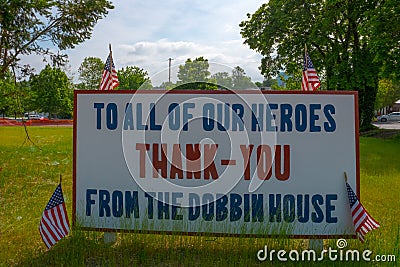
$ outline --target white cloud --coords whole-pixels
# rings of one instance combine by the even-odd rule
[[[162,39],[153,42],[140,42],[130,45],[120,45],[118,51],[121,56],[115,59],[118,66],[122,67],[132,65],[141,67],[148,71],[150,77],[160,72],[165,72],[165,79],[162,81],[159,73],[153,82],[154,85],[158,85],[162,82],[168,80],[168,59],[172,57],[174,68],[184,63],[189,58],[194,59],[201,56],[209,60],[210,66],[219,66],[219,70],[223,65],[226,71],[230,72],[234,67],[239,66],[245,69],[246,73],[253,78],[254,82],[262,80],[258,67],[260,60],[260,56],[241,45],[242,41],[238,40],[212,43],[208,45],[204,45],[192,42],[179,41],[175,42]]]
[[[115,9],[110,11],[106,18],[99,21],[95,27],[91,39],[79,45],[75,49],[67,51],[72,69],[75,73],[86,56],[98,57],[105,60],[108,54],[108,44],[112,42],[114,59],[117,69],[130,65],[134,65],[144,69],[152,76],[168,68],[168,58],[173,58],[173,66],[183,64],[187,58],[194,58],[202,56],[208,59],[210,63],[229,66],[228,69],[240,65],[255,82],[263,79],[258,69],[261,57],[244,44],[241,38],[239,23],[246,19],[246,14],[255,12],[265,1],[259,0],[221,0],[217,1],[197,0],[192,1],[178,0],[162,1],[150,0],[144,1],[140,0],[114,0]],[[29,62],[35,65],[36,70],[42,69],[36,59]],[[153,85],[159,85],[155,81]]]

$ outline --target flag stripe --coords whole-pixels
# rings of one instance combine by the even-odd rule
[[[44,242],[47,248],[50,248],[51,247],[51,243],[50,245],[48,238],[49,239],[47,234],[43,228],[44,227],[40,226],[40,232],[42,239]]]
[[[42,215],[39,226],[39,231],[43,241],[48,249],[55,245],[57,242],[68,234],[70,230],[68,217],[66,211],[64,200],[62,193],[61,184],[59,184],[56,189],[49,201]]]
[[[317,90],[320,86],[320,81],[318,77],[317,73],[307,52],[305,54],[303,70],[302,77],[302,90],[305,91],[313,91]]]
[[[58,219],[55,213],[56,213],[57,207],[55,207],[55,208],[51,210],[51,225],[54,229],[57,234],[60,238],[60,240],[63,235],[59,224],[58,223]]]
[[[56,234],[50,230],[52,229],[50,228],[46,219],[43,219],[42,224],[42,228],[45,233],[45,235],[46,239],[51,246],[55,244],[57,239]]]
[[[61,208],[59,208],[60,214],[60,218],[62,219],[61,223],[60,223],[64,231],[65,235],[67,235],[69,233],[70,229],[69,223],[66,218],[67,215],[65,213],[66,208],[65,207],[65,203],[62,204],[63,207]]]
[[[60,220],[62,215],[61,214],[60,206],[57,206],[55,210],[53,211],[58,214],[55,216],[57,223],[55,224],[59,226],[58,229],[64,237],[66,234],[65,228],[62,221]]]
[[[348,183],[346,181],[346,185],[348,196],[350,206],[353,222],[357,236],[361,242],[364,242],[364,236],[370,231],[380,227],[379,223],[374,220],[365,209]]]
[[[61,239],[61,234],[57,228],[56,228],[52,218],[51,216],[51,212],[49,212],[47,216],[48,217],[44,217],[45,225],[47,227],[51,234],[54,239],[57,240]]]
[[[103,71],[102,78],[100,83],[99,90],[112,90],[116,88],[119,84],[117,73],[116,69],[115,71],[115,66],[112,59],[111,53],[110,53],[106,61],[106,63]]]

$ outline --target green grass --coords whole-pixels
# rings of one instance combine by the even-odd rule
[[[167,235],[129,234],[118,234],[116,244],[108,245],[103,243],[102,233],[83,231],[76,229],[49,251],[45,248],[38,231],[38,225],[42,212],[59,180],[59,174],[63,174],[63,190],[70,218],[72,209],[72,127],[29,127],[29,134],[35,145],[25,140],[25,133],[23,127],[0,127],[0,266],[220,266],[248,266],[271,265],[269,261],[261,262],[257,260],[256,253],[266,245],[269,249],[302,250],[307,248],[307,240],[278,238],[273,239],[259,238],[241,238]],[[361,200],[365,207],[381,225],[379,229],[367,234],[365,244],[361,243],[357,240],[347,240],[349,244],[348,249],[371,250],[375,254],[396,255],[398,262],[381,264],[385,266],[396,266],[400,261],[400,163],[400,136],[389,139],[379,139],[368,137],[360,137],[361,171]],[[311,262],[285,263],[277,262],[276,257],[273,266],[365,266],[365,262]],[[324,247],[336,249],[336,240],[324,240]],[[367,266],[380,266],[376,262]]]

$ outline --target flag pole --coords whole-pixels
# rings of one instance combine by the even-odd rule
[[[307,50],[307,46],[305,42],[305,56],[304,54],[305,62],[305,66],[304,66],[306,74],[307,74],[308,70],[308,63]],[[312,89],[310,87],[310,85],[307,81],[306,88],[307,86],[307,90],[308,90]],[[308,82],[308,79],[307,80]]]
[[[348,180],[347,172],[345,170],[344,175],[346,184]]]
[[[59,183],[61,186],[62,180],[62,175],[60,173],[59,178]]]
[[[114,63],[113,62],[112,50],[111,43],[109,43],[109,49],[110,61],[111,67]]]
[[[305,45],[305,65],[307,69],[308,64],[307,49],[306,43]]]

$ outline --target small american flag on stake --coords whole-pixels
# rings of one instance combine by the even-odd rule
[[[320,86],[321,84],[315,69],[313,65],[310,57],[307,52],[306,48],[305,53],[304,64],[302,76],[302,90],[305,91],[313,91],[317,90]]]
[[[70,228],[69,222],[65,205],[60,180],[60,183],[57,187],[49,201],[43,213],[39,226],[39,231],[44,243],[48,249],[55,245],[59,240],[69,234]]]
[[[347,192],[352,215],[353,222],[358,239],[362,242],[364,242],[364,236],[369,232],[380,227],[379,223],[374,220],[365,209],[354,192],[350,186],[347,182],[347,175],[345,172],[346,184]]]
[[[116,88],[119,84],[117,73],[115,66],[113,61],[111,47],[111,43],[110,46],[110,52],[108,57],[103,71],[102,78],[100,83],[99,90],[112,90]]]

